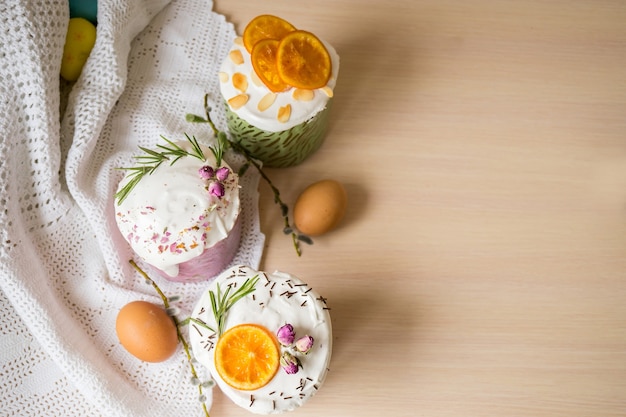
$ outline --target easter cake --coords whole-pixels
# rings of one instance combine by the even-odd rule
[[[167,140],[166,144],[158,145],[156,150],[141,148],[146,154],[136,157],[138,163],[136,167],[126,168],[127,174],[118,186],[115,204],[116,222],[121,233],[137,255],[150,265],[164,278],[176,282],[197,282],[216,276],[229,265],[238,250],[241,234],[239,178],[222,158],[222,146],[210,147],[199,144],[194,138],[187,136],[187,141],[174,142]]]
[[[285,167],[298,164],[319,148],[325,137],[333,94],[339,68],[339,57],[333,47],[309,32],[295,28],[291,23],[273,15],[262,15],[253,19],[246,27],[242,37],[236,38],[219,71],[221,95],[224,99],[229,130],[233,138],[254,157],[271,167]]]
[[[319,390],[326,377],[330,361],[332,348],[332,333],[331,322],[326,300],[298,278],[283,272],[265,273],[243,266],[237,266],[225,271],[211,283],[195,307],[190,318],[189,339],[193,354],[197,361],[206,367],[223,393],[239,406],[257,414],[274,414],[293,410],[301,406]]]

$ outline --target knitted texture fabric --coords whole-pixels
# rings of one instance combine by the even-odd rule
[[[74,84],[60,80],[59,73],[69,18],[68,0],[9,0],[0,4],[0,98],[4,112],[0,118],[0,381],[0,416],[141,416],[202,415],[197,386],[192,385],[189,365],[182,347],[167,361],[155,364],[138,361],[120,346],[114,329],[119,309],[131,300],[147,300],[161,305],[161,299],[128,262],[133,259],[142,266],[116,228],[113,196],[124,172],[116,168],[132,166],[139,146],[151,148],[162,142],[161,135],[176,140],[188,134],[209,145],[215,140],[209,125],[186,122],[186,113],[204,115],[204,94],[214,109],[212,116],[219,129],[227,129],[219,96],[217,71],[235,36],[234,27],[214,11],[209,0],[100,0],[96,43],[79,79]],[[259,267],[264,241],[258,223],[258,174],[251,169],[240,179],[243,227],[241,247],[232,263]],[[208,283],[183,284],[156,280],[166,296],[178,295],[179,318],[186,318]],[[224,157],[235,170],[246,161],[230,152]],[[212,397],[208,387],[205,404],[210,408]],[[210,378],[200,368],[201,380]]]

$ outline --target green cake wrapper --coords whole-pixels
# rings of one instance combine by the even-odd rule
[[[272,132],[266,131],[250,124],[236,115],[225,101],[227,121],[232,138],[248,151],[251,156],[263,162],[264,166],[273,167],[287,167],[299,164],[316,151],[322,144],[326,134],[332,97],[324,109],[308,120],[287,130]]]

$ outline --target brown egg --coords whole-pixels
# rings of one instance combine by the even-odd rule
[[[345,214],[347,203],[347,195],[345,189],[342,184],[334,180],[329,179],[325,179],[310,185],[299,195],[294,206],[294,223],[298,230],[304,234],[312,236],[320,235],[329,231],[336,227]]]
[[[162,362],[172,356],[176,350],[178,342],[177,330],[173,320],[162,307],[145,301],[134,301],[124,306],[118,314],[116,322],[116,330],[119,341],[126,350],[134,356],[143,361],[150,362]]]

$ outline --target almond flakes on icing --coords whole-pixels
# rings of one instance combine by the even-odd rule
[[[239,36],[240,37],[236,37],[234,41],[235,44],[240,46],[244,46],[243,38]]]
[[[244,60],[243,55],[241,51],[237,49],[235,49],[230,51],[229,56],[230,60],[236,65],[240,65],[244,63]]]
[[[234,87],[238,90],[242,92],[246,92],[248,88],[248,83],[247,78],[244,74],[240,73],[234,73],[232,77],[232,82]]]
[[[278,121],[282,123],[286,123],[289,119],[291,115],[291,106],[292,105],[288,104],[287,105],[279,108],[277,116]]]
[[[295,92],[296,88],[292,87],[280,92],[271,91],[260,79],[253,67],[250,53],[242,46],[238,44],[239,40],[236,40],[226,52],[237,50],[241,52],[244,62],[240,65],[235,64],[229,56],[225,57],[218,71],[226,72],[229,77],[227,81],[219,83],[221,95],[226,100],[242,94],[248,95],[248,100],[243,106],[236,110],[229,106],[232,111],[240,118],[246,121],[253,126],[269,132],[279,132],[309,120],[313,116],[326,108],[337,77],[336,73],[339,67],[339,58],[332,46],[326,45],[332,59],[333,73],[326,86],[330,89],[310,89],[313,93],[313,98],[309,101],[305,101],[311,93],[307,92]],[[242,73],[247,77],[248,85],[247,91],[243,92],[234,86],[232,80],[234,73]],[[262,101],[269,92],[275,93],[276,97],[273,103]],[[290,113],[285,109],[281,111],[281,120],[287,121],[280,121],[278,115],[279,108],[287,105],[291,104]]]
[[[218,74],[219,80],[224,83],[228,81],[229,77],[228,73],[220,71]]]
[[[328,97],[332,98],[334,93],[332,89],[328,86],[324,86],[326,87],[322,87],[321,89]]]
[[[276,94],[272,92],[271,92],[267,94],[259,101],[259,102],[257,106],[258,110],[262,112],[266,111],[274,102],[276,98]]]
[[[252,81],[257,87],[261,87],[265,85],[263,83],[261,80],[255,70],[252,70],[250,74],[250,77]]]
[[[301,89],[297,88],[293,90],[292,96],[293,98],[298,101],[309,101],[313,100],[314,96],[314,91],[309,89]]]
[[[235,110],[239,109],[240,108],[246,104],[249,98],[250,97],[246,94],[240,94],[233,97],[228,100],[229,105]]]

